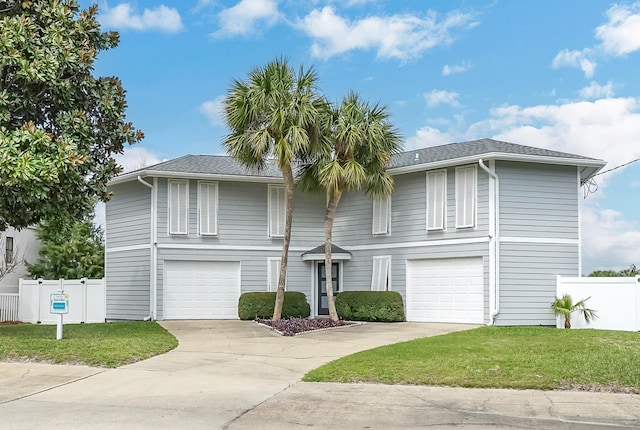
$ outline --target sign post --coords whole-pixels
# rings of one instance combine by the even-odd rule
[[[58,340],[62,339],[63,335],[63,315],[69,313],[68,295],[62,291],[59,293],[55,293],[50,295],[50,313],[58,315],[56,338]]]

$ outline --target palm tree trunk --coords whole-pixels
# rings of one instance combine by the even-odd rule
[[[332,276],[332,255],[331,251],[332,241],[332,233],[335,216],[340,199],[341,199],[342,191],[337,191],[331,194],[329,200],[325,215],[325,267],[326,289],[328,304],[330,318],[334,321],[338,321],[339,319],[336,309],[333,293]]]
[[[571,327],[571,315],[567,316],[566,315],[564,325],[565,329],[570,329]]]
[[[280,270],[276,295],[276,299],[274,307],[274,313],[272,319],[276,321],[281,319],[282,309],[284,300],[285,284],[288,259],[289,247],[291,236],[293,212],[294,186],[294,179],[292,169],[290,165],[282,167],[286,196],[285,229],[284,234]]]

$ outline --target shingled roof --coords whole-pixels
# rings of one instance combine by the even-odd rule
[[[481,139],[472,141],[429,147],[400,153],[392,159],[388,168],[392,171],[405,172],[412,169],[418,169],[423,165],[429,165],[460,161],[468,162],[473,158],[481,158],[530,159],[542,162],[557,159],[558,164],[564,161],[571,165],[588,166],[580,173],[583,180],[590,177],[603,167],[605,163],[600,160],[573,154],[489,139]],[[274,160],[268,160],[262,169],[244,167],[230,156],[218,155],[187,155],[124,174],[114,179],[114,183],[135,179],[138,175],[147,176],[198,176],[235,177],[249,179],[281,179],[282,175]]]

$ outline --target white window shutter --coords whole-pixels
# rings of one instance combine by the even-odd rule
[[[268,286],[268,292],[276,292],[278,287],[279,276],[281,263],[281,258],[268,258],[268,272],[267,276],[269,285]],[[286,289],[286,276],[285,278],[285,291]]]
[[[446,194],[446,171],[440,171],[436,172],[431,172],[427,173],[427,230],[436,230],[445,228]]]
[[[390,234],[390,210],[391,204],[389,195],[381,199],[377,199],[373,201],[373,223],[372,232],[374,235],[383,234]]]
[[[471,227],[475,227],[476,209],[476,169],[474,165],[469,167],[461,168],[456,169],[456,227],[460,228]]]
[[[188,186],[186,181],[169,181],[169,223],[170,225],[169,234],[187,234],[188,216]]]
[[[217,215],[218,193],[218,184],[214,182],[208,183],[202,181],[199,185],[199,196],[200,200],[199,205],[200,215],[199,213],[200,234],[207,235],[213,235],[217,234]]]
[[[284,237],[286,210],[286,200],[284,187],[280,186],[269,186],[269,237]]]
[[[373,267],[372,276],[371,291],[384,291],[388,290],[389,286],[389,275],[391,256],[373,256]]]

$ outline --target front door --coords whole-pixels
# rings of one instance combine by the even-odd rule
[[[318,292],[318,304],[317,315],[329,315],[328,302],[326,291],[326,283],[325,262],[319,262],[317,266]],[[332,262],[332,281],[334,296],[339,292],[339,263],[335,262]]]

